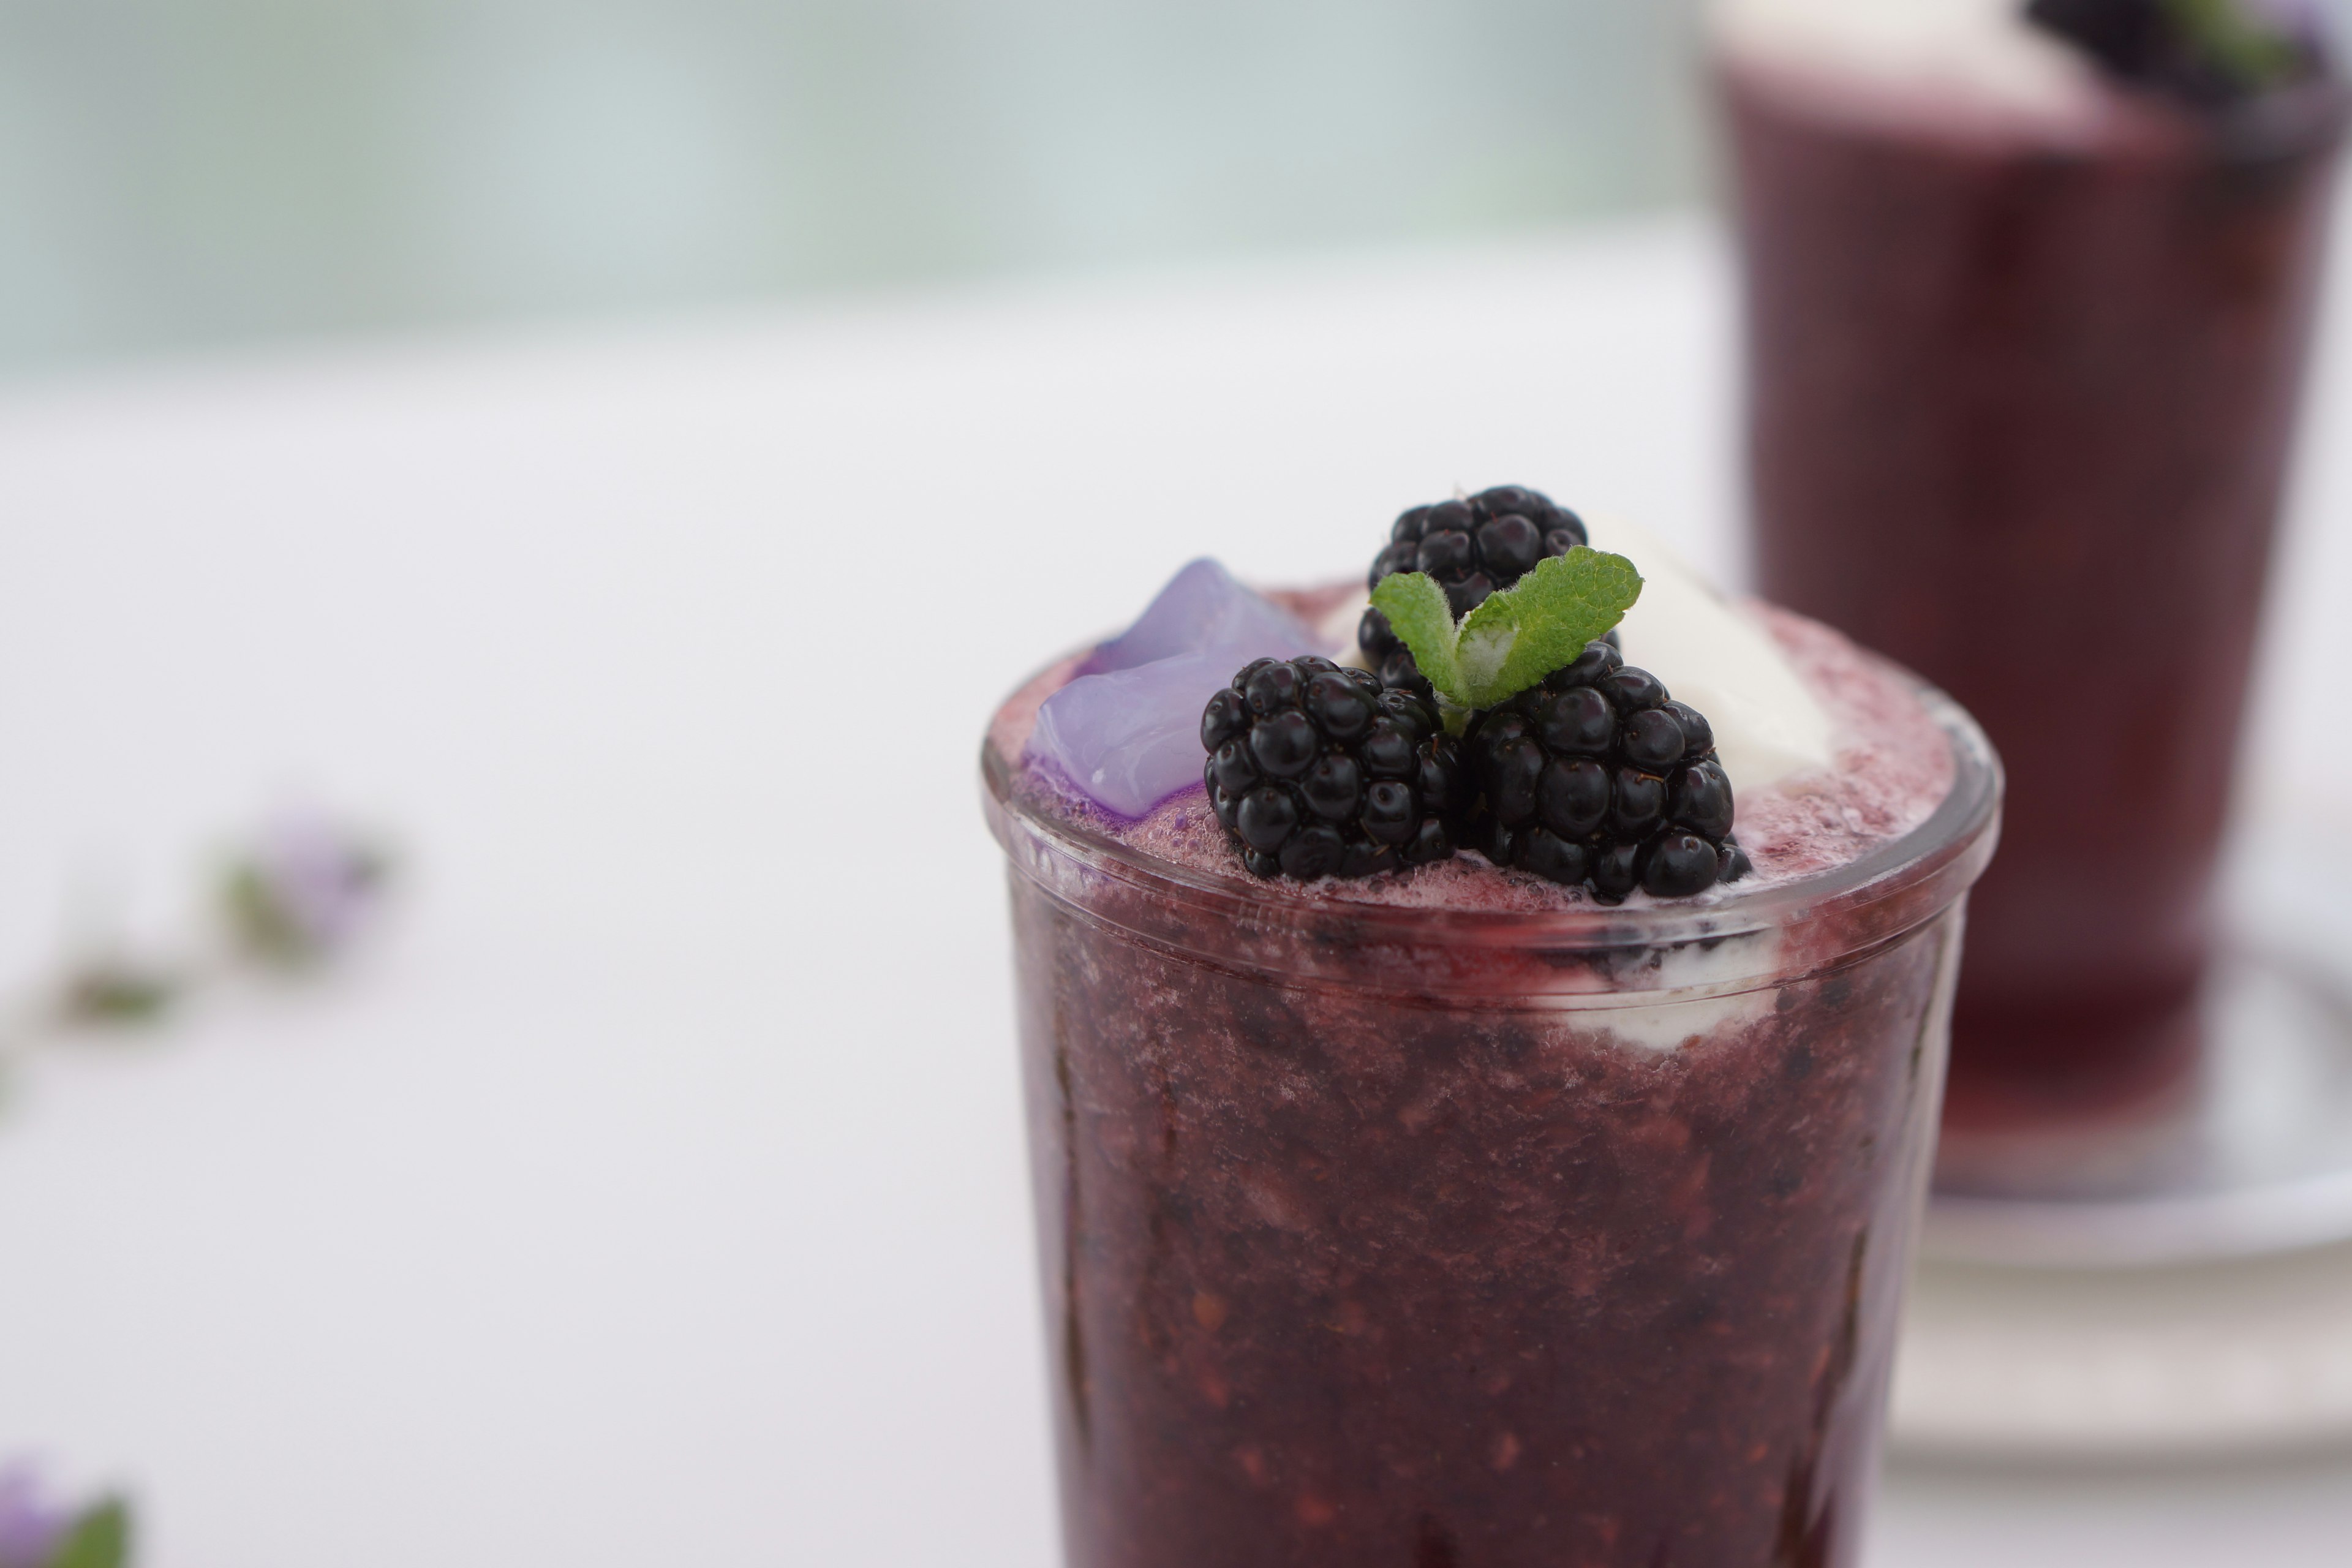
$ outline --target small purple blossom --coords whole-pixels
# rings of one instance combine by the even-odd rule
[[[379,909],[390,863],[380,850],[356,835],[313,815],[289,813],[268,822],[231,866],[223,896],[232,931],[249,952],[268,963],[297,965],[315,963],[335,956],[363,933]]]
[[[31,1468],[19,1464],[0,1471],[0,1568],[45,1568],[72,1520],[68,1510],[46,1500]]]

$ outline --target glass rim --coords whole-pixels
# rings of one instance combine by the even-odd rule
[[[1000,753],[992,737],[982,744],[983,802],[992,832],[1017,871],[1094,917],[1225,967],[1250,966],[1225,943],[1210,948],[1177,939],[1167,929],[1139,930],[1108,908],[1116,900],[1074,898],[1067,873],[1101,880],[1105,894],[1122,889],[1213,916],[1231,934],[1282,929],[1314,940],[1318,934],[1356,948],[1421,952],[1506,950],[1592,955],[1723,942],[1727,939],[1836,923],[1843,939],[1814,956],[1820,968],[1896,937],[1936,916],[1961,896],[1980,874],[1997,844],[2003,777],[2000,760],[1978,723],[1948,695],[1902,667],[1864,652],[1864,657],[1896,676],[1916,695],[1952,750],[1951,788],[1920,824],[1836,867],[1787,879],[1740,884],[1700,899],[1534,910],[1454,910],[1303,895],[1293,886],[1248,875],[1184,867],[1129,847],[1098,829],[1024,803],[1013,785],[1021,762]]]
[[[2078,157],[2207,169],[2254,166],[2333,152],[2352,122],[2352,84],[2332,55],[2322,73],[2273,88],[2236,102],[2204,110],[2159,100],[2136,122],[2142,134],[2119,136],[2110,125],[2087,140],[2053,135],[2031,118],[2012,121],[1960,114],[1932,123],[1907,112],[1908,97],[1889,92],[1885,83],[1842,74],[1833,67],[1792,65],[1775,57],[1760,57],[1717,40],[1710,43],[1708,65],[1718,95],[1769,104],[1774,110],[1825,125],[1842,126],[1898,142],[1913,137],[1930,144],[1999,150],[2015,158],[2038,159],[2070,152]]]

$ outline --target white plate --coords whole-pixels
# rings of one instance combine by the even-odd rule
[[[2192,1078],[2152,1101],[2080,1124],[1945,1140],[1922,1245],[1924,1256],[1945,1262],[2067,1268],[2190,1264],[2352,1241],[2352,859],[2332,843],[2313,844],[2298,826],[2332,812],[2266,811],[2250,802],[2225,868],[2227,924],[2231,935],[2204,998],[2205,1056]]]
[[[2282,1447],[2352,1438],[2352,1244],[2263,1258],[2158,1268],[2059,1271],[1927,1261],[1915,1283],[1895,1380],[1891,1431],[1898,1451],[1955,1457],[2155,1457]]]

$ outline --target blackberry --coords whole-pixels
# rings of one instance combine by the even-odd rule
[[[1471,497],[1409,509],[1394,521],[1390,542],[1375,559],[1368,577],[1371,587],[1394,573],[1417,571],[1429,574],[1444,589],[1455,617],[1465,615],[1491,594],[1510,587],[1544,557],[1561,555],[1588,541],[1586,526],[1576,514],[1533,489],[1506,484]],[[1359,626],[1359,644],[1387,686],[1427,691],[1411,656],[1379,609],[1368,609]]]
[[[1242,668],[1204,707],[1200,735],[1209,754],[1203,775],[1217,818],[1240,847],[1245,866],[1255,874],[1308,879],[1328,875],[1358,877],[1450,858],[1468,793],[1458,749],[1428,700],[1409,691],[1384,690],[1372,674],[1309,656],[1287,661],[1262,658]]]
[[[1750,863],[1733,837],[1734,797],[1706,718],[1671,696],[1654,675],[1625,664],[1615,647],[1596,640],[1573,662],[1536,687],[1475,716],[1463,743],[1482,795],[1470,828],[1471,843],[1497,866],[1516,867],[1562,884],[1588,886],[1601,901],[1616,903],[1640,886],[1659,898],[1685,897],[1746,874]]]
[[[2316,74],[2326,67],[2326,53],[2311,26],[2252,6],[2234,6],[2236,42],[2232,47],[2176,0],[2031,0],[2024,9],[2026,20],[2072,43],[2123,82],[2204,108],[2224,108],[2273,87]]]

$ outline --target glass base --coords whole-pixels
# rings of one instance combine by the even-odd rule
[[[2352,1238],[2352,978],[2324,961],[2295,955],[2273,939],[2223,954],[2203,998],[2204,1052],[2192,1072],[2162,1095],[2093,1120],[2021,1129],[1945,1131],[1922,1247],[1929,1258],[2027,1267],[2128,1267],[2249,1256]]]

